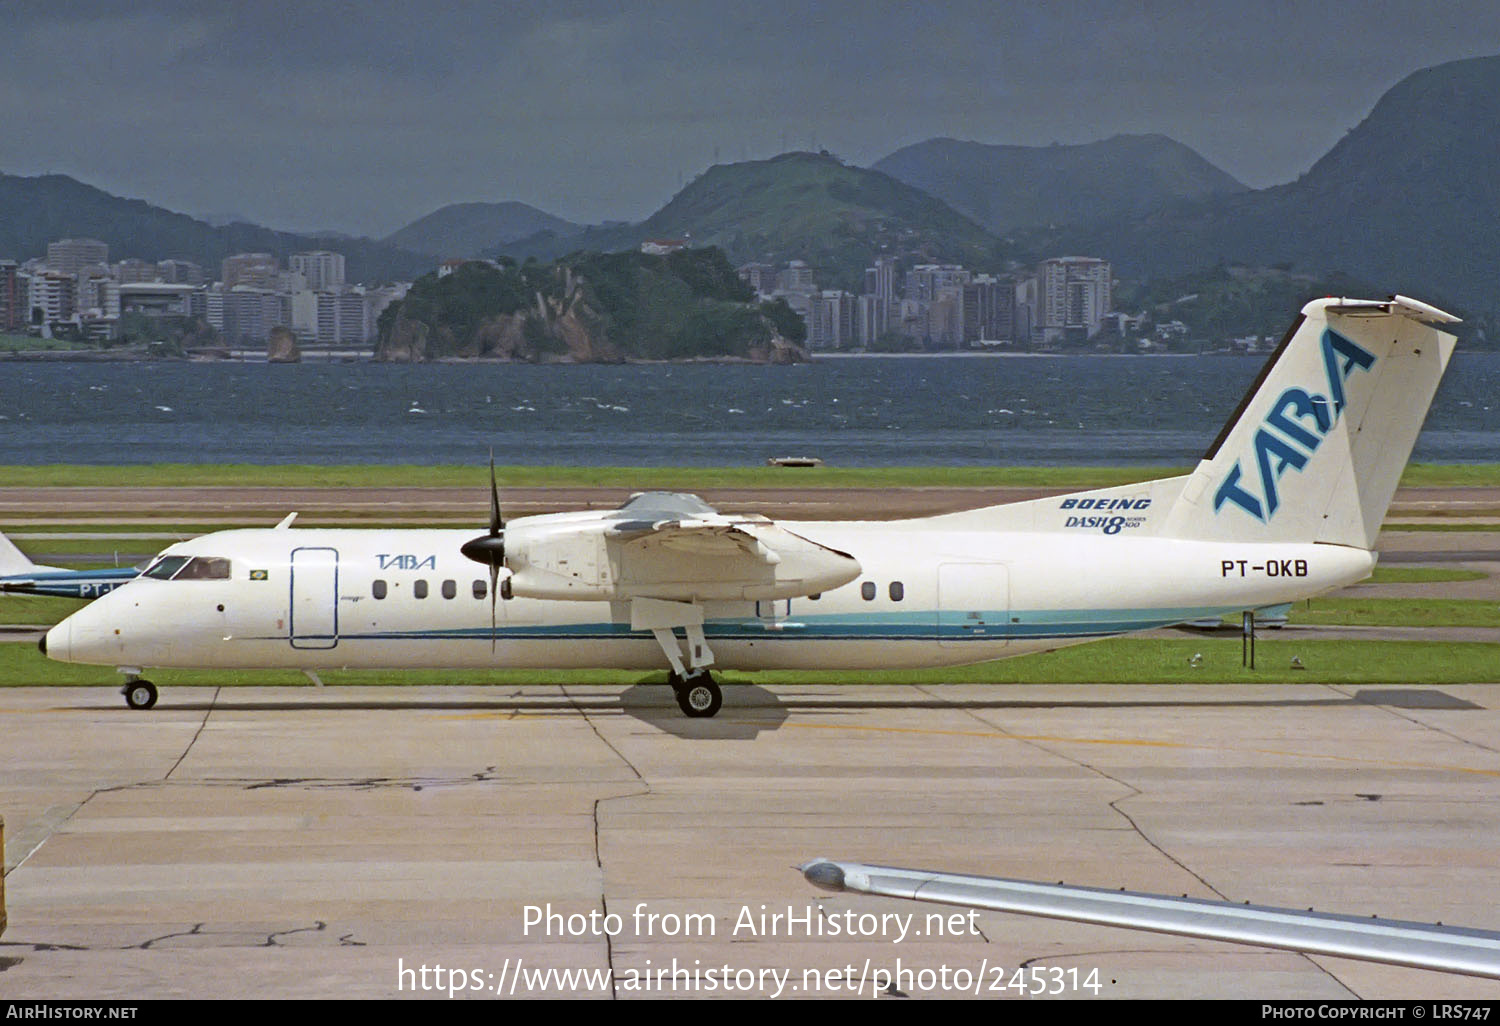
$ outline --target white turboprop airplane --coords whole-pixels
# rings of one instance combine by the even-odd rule
[[[1323,299],[1308,304],[1219,438],[1195,470],[1180,477],[913,520],[777,523],[756,515],[722,515],[691,494],[643,493],[617,509],[502,520],[492,471],[490,531],[478,537],[459,530],[294,530],[290,516],[276,528],[215,533],[171,546],[140,576],[62,621],[40,643],[51,659],[120,667],[128,705],[148,709],[158,696],[141,667],[248,668],[463,668],[486,667],[650,669],[665,666],[685,715],[713,716],[723,699],[709,669],[900,668],[974,663],[1207,617],[1286,604],[1355,583],[1372,573],[1375,538],[1453,348],[1454,337],[1429,326],[1457,319],[1426,304],[1398,296],[1386,301]],[[476,577],[469,559],[488,566],[488,578]]]

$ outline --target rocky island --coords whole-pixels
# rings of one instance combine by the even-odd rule
[[[759,303],[718,248],[703,248],[660,256],[637,252],[576,253],[552,262],[470,261],[444,274],[432,273],[416,281],[405,298],[387,309],[380,318],[374,359],[387,362],[414,362],[461,359],[537,362],[617,362],[712,359],[773,363],[799,362],[807,358],[803,321],[783,302]]]

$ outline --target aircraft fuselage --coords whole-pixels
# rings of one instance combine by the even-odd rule
[[[720,669],[892,668],[973,663],[1206,617],[1295,601],[1361,580],[1373,569],[1374,555],[1364,550],[1330,544],[1209,542],[1097,532],[1075,534],[943,529],[926,521],[782,523],[808,540],[855,556],[862,570],[858,579],[812,598],[703,602],[704,630]],[[125,666],[260,668],[662,668],[662,652],[649,631],[631,629],[631,602],[513,598],[496,600],[494,630],[485,571],[458,553],[471,530],[230,530],[169,549],[229,561],[224,579],[135,579],[70,617],[46,636],[47,655],[64,661]]]

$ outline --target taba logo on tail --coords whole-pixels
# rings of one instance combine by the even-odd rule
[[[1342,414],[1346,403],[1344,384],[1356,370],[1368,371],[1376,359],[1372,353],[1331,329],[1324,330],[1321,345],[1328,386],[1327,396],[1297,387],[1288,388],[1277,399],[1254,436],[1253,447],[1260,488],[1258,495],[1240,483],[1244,477],[1240,460],[1236,461],[1214,495],[1214,513],[1230,502],[1262,522],[1271,520],[1281,504],[1278,481],[1289,467],[1300,472]]]

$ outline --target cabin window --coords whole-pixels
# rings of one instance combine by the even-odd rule
[[[474,579],[472,587],[472,592],[475,599],[484,599],[487,595],[487,584],[485,580],[481,579]]]
[[[443,581],[441,588],[441,594],[444,599],[455,599],[457,592],[457,588],[456,581],[451,579]]]
[[[386,598],[387,594],[387,582],[382,579],[375,579],[372,584],[372,594],[375,599],[382,600]]]
[[[425,599],[428,595],[428,582],[424,579],[417,579],[413,585],[413,596],[417,599]]]
[[[899,602],[903,600],[904,596],[904,584],[898,580],[889,584],[889,596],[892,602]]]
[[[874,582],[869,581],[862,583],[861,590],[862,598],[867,601],[873,601],[877,593],[877,588]]]

